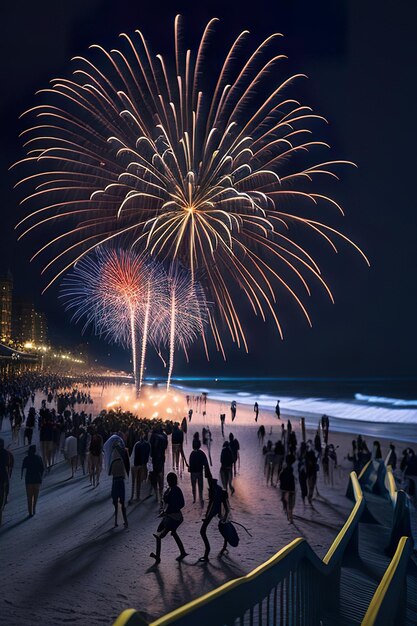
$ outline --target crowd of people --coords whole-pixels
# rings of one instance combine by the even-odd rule
[[[154,496],[159,508],[160,522],[155,533],[156,546],[151,555],[157,565],[161,560],[162,541],[170,532],[179,549],[178,561],[188,554],[177,531],[183,522],[182,510],[185,505],[184,484],[178,481],[188,474],[192,502],[205,511],[200,530],[204,551],[200,561],[208,561],[211,548],[206,531],[215,517],[220,518],[219,529],[224,539],[222,555],[237,537],[231,521],[231,510],[229,498],[235,494],[234,480],[240,470],[240,441],[230,432],[225,436],[225,413],[220,415],[222,442],[219,461],[219,480],[213,475],[211,451],[212,435],[207,425],[191,434],[191,451],[186,453],[187,436],[190,429],[194,407],[204,414],[206,407],[206,395],[187,396],[188,413],[181,421],[141,418],[125,410],[105,410],[93,418],[91,388],[92,384],[108,384],[97,377],[74,379],[60,376],[25,374],[0,380],[0,420],[9,419],[14,443],[21,441],[28,448],[21,467],[21,478],[25,480],[28,516],[35,516],[42,482],[58,462],[65,461],[69,469],[68,480],[77,476],[86,476],[93,488],[98,487],[103,470],[111,479],[111,497],[114,513],[114,527],[118,526],[120,512],[124,527],[128,527],[128,506]],[[257,434],[262,453],[266,485],[280,488],[282,506],[289,523],[293,523],[296,490],[300,493],[303,504],[313,507],[313,499],[318,496],[317,481],[320,472],[326,485],[333,487],[338,477],[338,447],[329,441],[329,417],[322,416],[314,438],[306,440],[304,427],[297,436],[290,420],[281,422],[280,404],[277,400],[275,413],[281,427],[278,439],[274,441],[267,437],[264,425],[259,426]],[[10,492],[10,480],[14,466],[14,455],[0,438],[0,520]],[[369,460],[382,458],[380,442],[375,441],[370,451],[363,437],[359,436],[352,442],[352,448],[347,457],[357,474]],[[401,471],[409,476],[411,482],[417,478],[417,458],[412,449],[407,447],[399,464]],[[395,446],[390,444],[389,462],[395,471],[398,463]],[[231,423],[236,419],[237,406],[234,400],[230,406]],[[35,409],[35,397],[38,392],[44,395],[39,410]],[[259,405],[254,404],[255,422],[259,417]]]

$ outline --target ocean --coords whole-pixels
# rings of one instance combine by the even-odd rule
[[[222,402],[227,407],[233,399],[239,404],[252,405],[257,401],[261,409],[274,410],[278,398],[282,413],[291,416],[304,416],[308,426],[313,427],[323,413],[330,417],[335,430],[342,432],[360,432],[368,435],[390,437],[409,442],[417,442],[417,378],[320,378],[308,377],[300,378],[198,377],[184,377],[178,376],[173,379],[173,385],[187,393],[197,393],[206,392],[209,398]]]

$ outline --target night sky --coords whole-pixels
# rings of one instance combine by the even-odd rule
[[[208,19],[215,16],[222,18],[221,37],[229,40],[247,27],[258,40],[277,30],[285,34],[281,49],[289,56],[289,68],[295,72],[305,72],[309,77],[307,84],[291,93],[329,119],[327,137],[334,148],[332,157],[356,161],[358,169],[344,171],[334,194],[345,210],[346,218],[337,225],[363,248],[372,262],[370,270],[351,249],[341,245],[339,255],[323,257],[322,267],[337,300],[333,306],[318,288],[308,303],[314,325],[311,330],[292,306],[282,305],[285,340],[281,342],[271,326],[254,323],[248,333],[252,350],[248,356],[230,345],[227,365],[212,350],[212,362],[208,366],[197,349],[192,352],[191,364],[187,367],[183,358],[178,359],[177,373],[192,374],[201,373],[261,375],[405,376],[417,374],[416,345],[417,295],[416,160],[416,105],[417,38],[415,34],[417,4],[407,1],[362,2],[342,0],[277,2],[258,0],[249,5],[233,0],[226,2],[137,2],[125,0],[40,0],[35,3],[9,3],[2,13],[1,60],[2,89],[1,108],[1,192],[0,273],[11,268],[18,295],[29,295],[47,315],[54,343],[81,343],[80,328],[69,324],[69,318],[57,301],[57,288],[41,297],[40,265],[28,265],[35,241],[17,243],[14,226],[22,214],[19,195],[12,190],[15,180],[6,169],[23,155],[18,134],[24,128],[17,116],[35,103],[34,92],[46,86],[51,78],[70,74],[70,56],[85,54],[90,43],[114,47],[119,32],[141,28],[155,53],[170,50],[175,13],[183,13],[186,27],[198,39]],[[128,355],[90,337],[92,351],[105,363],[128,368]]]

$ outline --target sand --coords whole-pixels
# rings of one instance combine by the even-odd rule
[[[282,511],[279,489],[267,485],[263,472],[263,458],[256,433],[261,422],[265,425],[267,437],[276,442],[281,425],[273,414],[262,411],[256,425],[251,407],[238,406],[236,420],[231,424],[229,407],[208,400],[206,417],[194,411],[185,448],[188,457],[192,434],[208,423],[213,437],[212,454],[214,475],[218,474],[220,451],[223,441],[220,430],[219,412],[227,413],[225,434],[234,433],[241,445],[241,469],[235,481],[236,494],[231,498],[233,519],[245,525],[251,533],[251,537],[241,529],[239,546],[222,559],[218,555],[222,541],[214,521],[208,533],[213,547],[209,564],[200,564],[197,559],[204,552],[199,532],[202,513],[199,504],[192,505],[190,477],[186,472],[179,481],[185,497],[184,522],[178,531],[189,555],[182,564],[176,563],[177,547],[170,536],[163,541],[161,564],[156,568],[148,555],[154,548],[153,534],[158,524],[158,506],[153,497],[128,507],[129,529],[113,528],[113,509],[110,497],[110,478],[103,475],[100,485],[94,490],[80,470],[72,481],[67,463],[60,458],[43,482],[36,516],[28,520],[23,480],[20,480],[20,468],[26,449],[20,445],[11,447],[15,457],[15,468],[12,479],[9,502],[5,508],[0,536],[2,572],[2,594],[0,600],[1,622],[13,626],[28,626],[38,622],[45,626],[54,626],[58,623],[77,624],[110,624],[124,608],[134,607],[149,617],[155,618],[228,580],[246,573],[264,561],[297,536],[304,537],[319,555],[323,556],[346,519],[352,506],[345,494],[351,464],[344,458],[356,433],[332,433],[331,424],[329,441],[338,446],[340,469],[336,472],[334,488],[324,484],[320,475],[318,485],[321,497],[314,501],[314,508],[304,507],[298,494],[295,509],[295,525],[289,525]],[[99,390],[94,390],[94,413],[104,401]],[[9,443],[11,438],[6,419],[1,436]],[[390,442],[379,435],[384,456]],[[294,427],[300,440],[299,424],[292,418]],[[170,453],[166,465],[166,472],[172,468]],[[397,442],[399,452],[406,442]],[[283,421],[287,417],[283,406]],[[308,438],[315,434],[309,429]]]

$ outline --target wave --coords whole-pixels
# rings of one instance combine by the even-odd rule
[[[249,393],[243,396],[239,392],[228,389],[205,389],[209,400],[213,400],[224,404],[222,411],[229,406],[232,400],[237,400],[237,404],[252,406],[256,400],[261,410],[274,411],[278,397],[280,401],[281,413],[291,415],[304,415],[312,418],[325,414],[332,418],[362,422],[393,424],[408,424],[417,427],[417,410],[413,408],[415,404],[411,401],[394,400],[394,402],[404,402],[396,405],[371,400],[372,396],[361,396],[361,394],[355,394],[367,399],[359,401],[359,398],[348,400],[339,400],[331,398],[281,396],[262,393],[257,394]],[[197,393],[201,393],[204,389],[187,387],[180,385],[174,385],[184,392],[193,395]]]
[[[375,404],[385,404],[390,405],[394,407],[417,407],[417,400],[409,400],[379,396],[372,396],[356,393],[355,395],[355,399],[361,402],[365,402]]]

